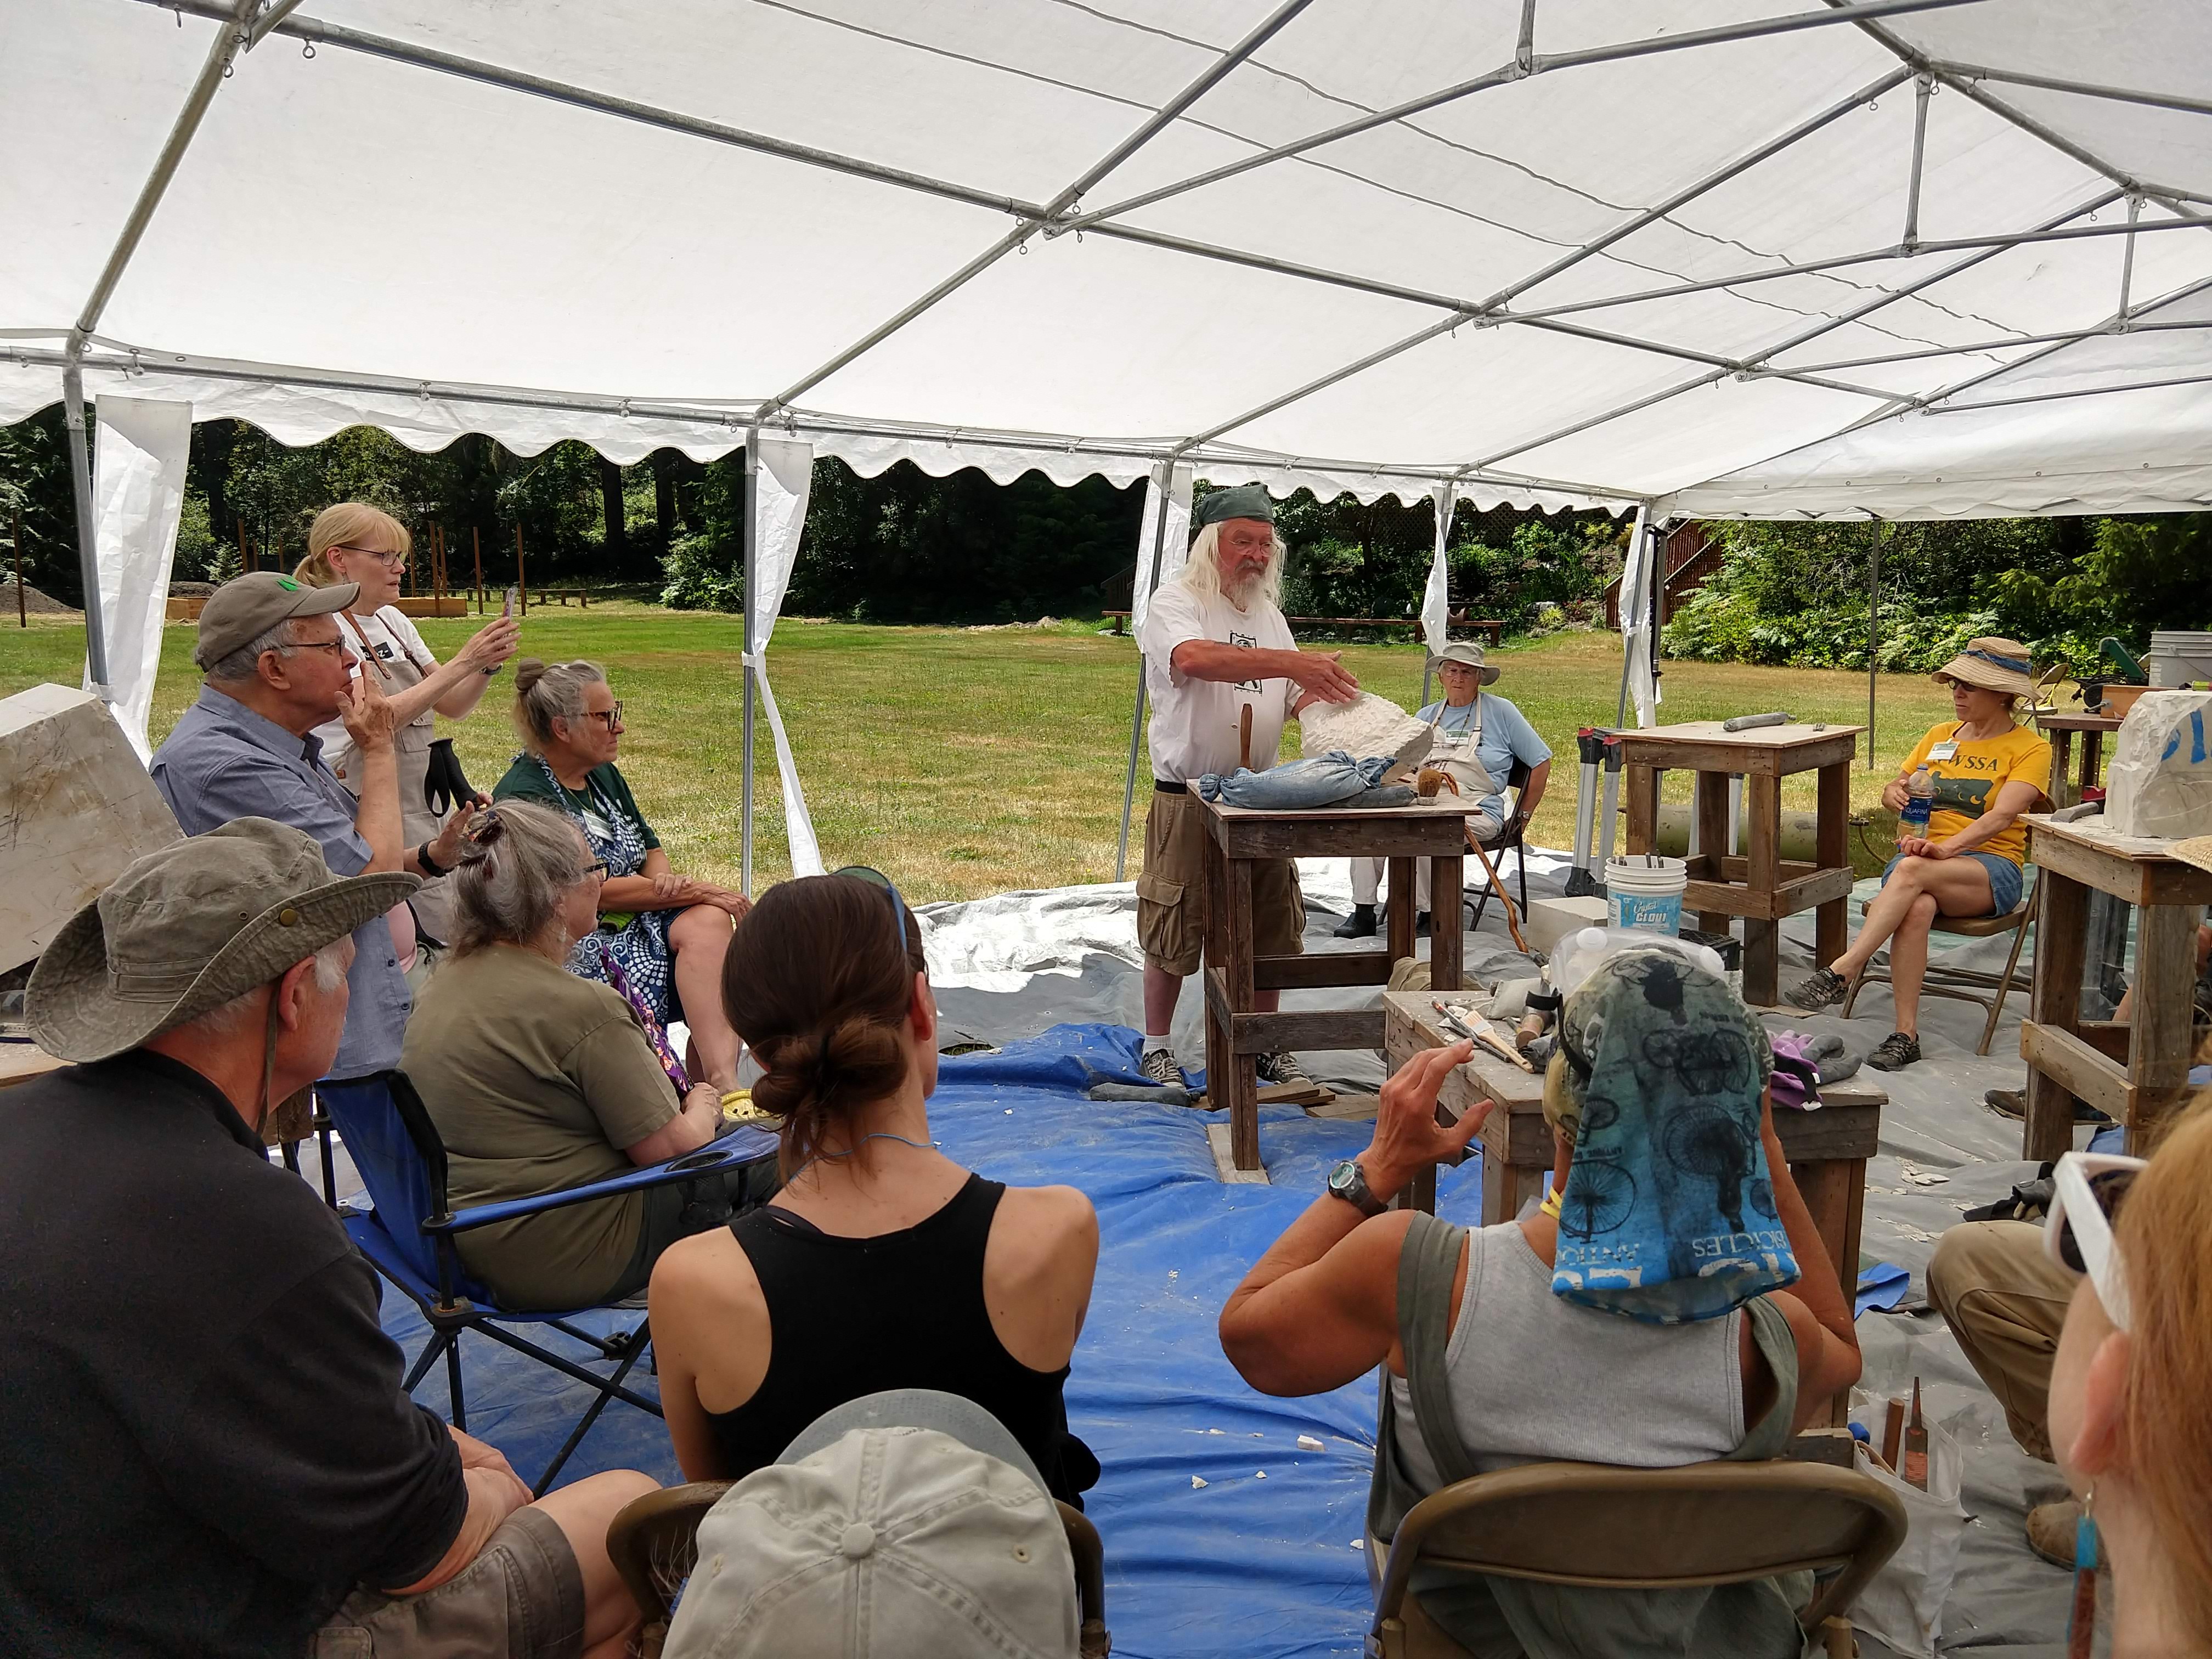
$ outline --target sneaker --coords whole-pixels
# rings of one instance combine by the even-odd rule
[[[1259,1056],[1255,1063],[1255,1070],[1259,1082],[1264,1085],[1308,1084],[1312,1080],[1294,1054],[1287,1052]]]
[[[2053,1565],[2072,1571],[2076,1566],[2075,1546],[2081,1510],[2079,1501],[2069,1498],[2038,1505],[2028,1511],[2026,1519],[2026,1536],[2031,1548],[2039,1556]]]
[[[1172,1050],[1165,1048],[1148,1048],[1141,1054],[1138,1068],[1151,1083],[1164,1087],[1182,1088],[1184,1081],[1179,1064]]]
[[[1893,1031],[1872,1051],[1866,1062],[1876,1069],[1886,1072],[1896,1071],[1919,1061],[1923,1055],[1916,1036]]]
[[[1984,1102],[1988,1107],[2000,1115],[2013,1119],[2025,1119],[2025,1091],[2004,1090],[1992,1090],[1985,1092]]]
[[[1352,912],[1334,931],[1334,936],[1341,939],[1372,938],[1377,933],[1376,908],[1370,904],[1355,904]]]
[[[1816,1012],[1842,1001],[1849,991],[1849,981],[1831,969],[1819,967],[1806,980],[1786,994],[1786,1000],[1794,1006],[1807,1012]]]

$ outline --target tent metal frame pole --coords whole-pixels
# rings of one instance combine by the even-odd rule
[[[245,40],[246,21],[262,0],[237,0],[229,9],[217,10],[218,28],[201,68],[63,348],[63,383],[65,425],[70,441],[73,505],[84,599],[87,674],[96,696],[107,700],[109,672],[100,594],[96,531],[82,370],[88,345],[206,112]]]
[[[1090,213],[1061,219],[1047,228],[1048,238],[1088,228],[1125,213],[1408,118],[1483,91],[1515,83],[1542,73],[1896,15],[1980,3],[1977,0],[1865,0],[1840,10],[1803,12],[1557,54],[1531,54],[1525,69],[1517,58],[1478,76],[1152,190]]]
[[[2143,199],[2140,194],[2130,194],[2128,199],[2129,222],[2131,231],[2124,241],[2118,301],[2115,314],[2124,319],[2130,311],[2131,282],[2136,248],[2136,238],[2133,232],[2140,217]]]
[[[1944,76],[1968,82],[1994,82],[2212,116],[2212,100],[2105,86],[1996,67],[1932,59],[1929,67]]]
[[[1134,788],[1147,695],[1146,670],[1142,643],[1139,638],[1136,690],[1117,853],[1115,881],[1126,878],[1126,860],[1133,807]],[[1159,509],[1153,529],[1152,558],[1146,588],[1147,598],[1158,592],[1164,554],[1165,528],[1173,493],[1175,462],[1171,459],[1159,465],[1156,473]]]
[[[1872,541],[1869,574],[1869,624],[1867,740],[1867,766],[1870,771],[1875,769],[1875,724],[1878,672],[1880,572],[1883,521],[1878,515],[1872,515]]]
[[[1492,295],[1472,313],[1455,313],[1379,350],[1191,438],[1191,445],[1206,443],[1420,345],[1510,301],[1519,294],[1559,275],[1749,170],[1910,77],[1910,71],[1902,68],[1888,72],[1856,92],[1715,170],[1656,205],[1633,215],[1617,227]]]
[[[1900,248],[1914,249],[1918,244],[1918,224],[1923,172],[1929,106],[1936,86],[1933,76],[1923,74],[1915,76],[1916,87],[1915,119],[1904,228],[1899,240]]]
[[[2008,398],[1987,399],[1962,404],[1935,404],[1918,411],[1923,415],[1938,416],[2123,392],[2142,392],[2212,383],[2212,374],[2099,386],[2063,389]]]
[[[2026,335],[1953,346],[1942,346],[1855,359],[1838,360],[1800,366],[1800,373],[1825,373],[1945,356],[1974,355],[2018,347],[2070,343],[2123,334],[2167,331],[2192,331],[2212,328],[2212,319],[2136,322],[2130,319],[2121,324],[2036,335]]]
[[[758,419],[769,419],[797,398],[878,345],[1012,252],[1024,246],[1045,223],[1079,201],[1083,193],[1130,158],[1308,6],[1313,0],[1282,0],[1277,9],[1140,124],[1137,129],[1048,202],[1036,216],[1027,217],[994,245],[848,348],[769,401],[758,412]]]
[[[246,28],[244,46],[249,52],[272,31],[277,28],[302,3],[304,0],[258,0],[259,13]]]
[[[749,430],[744,449],[743,473],[744,518],[742,542],[744,595],[741,801],[741,891],[749,897],[753,890],[756,700],[755,690],[756,625],[758,614],[757,579],[757,471],[760,428],[757,426]]]

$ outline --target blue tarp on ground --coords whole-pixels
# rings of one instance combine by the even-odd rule
[[[1136,1082],[1136,1034],[1123,1027],[1066,1024],[998,1052],[945,1060],[930,1109],[933,1129],[947,1154],[991,1178],[1020,1185],[1071,1184],[1087,1194],[1100,1214],[1101,1255],[1091,1307],[1066,1392],[1071,1425],[1096,1450],[1105,1473],[1085,1502],[1106,1542],[1108,1613],[1116,1652],[1137,1659],[1252,1659],[1358,1653],[1370,1603],[1360,1539],[1373,1446],[1376,1387],[1370,1376],[1328,1395],[1286,1401],[1255,1395],[1226,1363],[1215,1333],[1221,1305],[1248,1268],[1320,1192],[1328,1167],[1366,1146],[1369,1125],[1310,1118],[1293,1108],[1265,1109],[1261,1136],[1271,1185],[1219,1183],[1205,1137],[1207,1113],[1084,1097],[1096,1081]],[[582,1387],[481,1340],[465,1341],[471,1429],[505,1450],[526,1479],[534,1479],[589,1401]],[[608,1410],[563,1474],[636,1467],[668,1483],[681,1480],[659,1421],[618,1403]],[[1480,1218],[1479,1164],[1439,1172],[1439,1213],[1470,1225]],[[387,1292],[386,1325],[412,1355],[426,1334],[411,1305]],[[434,1409],[447,1403],[442,1374],[433,1374],[416,1392]],[[1318,1453],[1297,1447],[1301,1433],[1323,1442]]]

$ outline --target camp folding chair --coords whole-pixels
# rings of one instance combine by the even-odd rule
[[[639,1607],[643,1621],[639,1659],[659,1659],[676,1598],[696,1563],[696,1531],[707,1513],[734,1482],[693,1482],[645,1494],[628,1504],[611,1522],[607,1536],[608,1554]],[[1108,1659],[1111,1638],[1105,1626],[1103,1544],[1094,1525],[1073,1505],[1055,1501],[1073,1559],[1080,1619],[1079,1652],[1082,1659]]]
[[[1830,1659],[1848,1659],[1856,1648],[1848,1619],[1842,1616],[1905,1537],[1908,1518],[1899,1498],[1868,1474],[1808,1462],[1718,1462],[1651,1470],[1559,1462],[1527,1465],[1456,1483],[1423,1499],[1403,1519],[1382,1567],[1367,1653],[1379,1659],[1464,1659],[1466,1650],[1427,1617],[1409,1586],[1417,1567],[1603,1589],[1685,1589],[1741,1582],[1802,1571],[1837,1573],[1797,1614],[1803,1628],[1822,1634]]]
[[[1478,842],[1483,851],[1494,856],[1510,849],[1516,854],[1519,893],[1517,914],[1525,920],[1529,913],[1525,840],[1526,825],[1519,806],[1533,769],[1517,758],[1512,763],[1506,786],[1512,796],[1509,815],[1497,835]],[[1477,931],[1493,889],[1486,883],[1476,896],[1474,915],[1467,931]],[[1477,841],[1470,830],[1468,839],[1472,845]]]
[[[417,1305],[433,1334],[404,1382],[410,1393],[441,1355],[446,1361],[452,1424],[465,1431],[466,1407],[459,1340],[471,1330],[591,1387],[598,1395],[545,1469],[532,1492],[542,1497],[609,1402],[617,1399],[659,1418],[659,1405],[623,1384],[649,1346],[649,1328],[643,1318],[629,1330],[601,1338],[572,1322],[592,1309],[525,1312],[501,1309],[492,1294],[468,1274],[459,1257],[456,1237],[476,1228],[732,1169],[774,1152],[776,1138],[759,1129],[739,1129],[684,1158],[566,1191],[453,1212],[448,1206],[447,1153],[434,1124],[406,1074],[394,1070],[357,1079],[319,1084],[318,1093],[368,1190],[374,1211],[341,1212],[347,1232],[380,1273]],[[520,1324],[546,1325],[592,1349],[596,1358],[615,1364],[611,1375],[601,1375],[507,1328]]]
[[[2027,930],[2033,923],[2038,874],[2029,880],[2016,907],[2002,915],[1966,918],[1936,915],[1930,933],[1967,938],[1988,938],[2010,932],[2013,940],[2002,975],[1993,975],[1980,970],[1929,963],[1923,976],[1922,994],[1967,1001],[1987,1009],[1987,1018],[1977,1055],[1989,1055],[2008,994],[2014,991],[2031,992],[2033,978],[2017,972]],[[1861,990],[1868,982],[1891,982],[1889,971],[1869,965],[1852,980],[1839,1017],[1849,1019]]]

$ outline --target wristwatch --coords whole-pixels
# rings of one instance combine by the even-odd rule
[[[1372,1218],[1384,1213],[1389,1206],[1371,1191],[1357,1160],[1346,1159],[1335,1165],[1328,1176],[1328,1190],[1331,1195],[1352,1204],[1365,1217]]]

